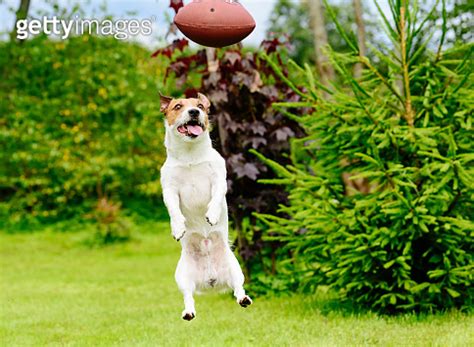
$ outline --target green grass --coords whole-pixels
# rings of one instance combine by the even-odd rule
[[[442,315],[383,317],[370,313],[352,314],[339,310],[327,311],[328,303],[322,298],[297,296],[273,298],[267,297],[254,297],[254,305],[246,309],[240,308],[229,294],[210,294],[196,297],[197,318],[189,323],[180,318],[182,299],[174,282],[173,273],[179,254],[179,245],[171,239],[166,223],[145,225],[130,243],[99,248],[85,246],[86,232],[60,233],[51,231],[31,234],[0,234],[1,253],[0,318],[0,346],[13,346],[73,345],[82,346],[179,346],[183,345],[328,346],[369,345],[392,346],[465,346],[474,344],[473,334],[470,330],[474,324],[473,317],[454,312]]]

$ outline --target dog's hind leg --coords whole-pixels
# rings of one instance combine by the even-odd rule
[[[189,277],[183,265],[183,259],[181,258],[176,269],[175,278],[178,286],[183,295],[184,299],[184,305],[185,307],[182,313],[182,319],[189,321],[196,317],[196,310],[195,310],[193,294],[195,290],[196,285]]]
[[[247,296],[243,287],[244,281],[244,276],[241,269],[239,264],[235,256],[228,247],[227,254],[229,263],[230,277],[230,283],[233,290],[238,304],[245,308],[253,303],[248,294]]]
[[[194,291],[190,290],[186,289],[187,290],[182,290],[184,298],[184,302],[185,308],[183,312],[182,313],[182,318],[185,320],[189,321],[195,318],[196,314],[194,305],[193,292]]]

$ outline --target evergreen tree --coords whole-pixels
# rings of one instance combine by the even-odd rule
[[[281,111],[293,107],[310,107],[314,110],[305,116],[297,116],[286,111],[287,115],[301,124],[309,136],[292,142],[292,165],[284,167],[253,152],[280,175],[279,179],[263,182],[285,185],[290,193],[288,205],[280,208],[279,215],[258,215],[270,228],[266,239],[283,243],[276,267],[282,281],[288,287],[312,292],[320,285],[328,285],[344,298],[369,307],[387,312],[471,307],[474,295],[473,277],[474,231],[472,198],[474,169],[472,119],[474,94],[472,88],[472,44],[442,49],[446,31],[447,14],[443,7],[439,20],[442,32],[435,50],[426,50],[431,45],[426,36],[421,37],[427,21],[419,18],[416,9],[403,1],[390,1],[391,19],[379,9],[391,44],[382,51],[370,46],[374,55],[388,66],[385,72],[378,70],[372,60],[359,55],[358,46],[343,29],[340,33],[352,50],[350,54],[330,51],[331,62],[344,84],[328,89],[320,85],[308,68],[303,69],[293,64],[305,79],[305,88],[298,89],[304,102],[275,104]],[[362,77],[354,79],[351,68],[359,62],[364,66]],[[281,73],[279,66],[273,62],[273,68]],[[331,11],[337,27],[341,27]],[[424,53],[426,59],[417,59]]]

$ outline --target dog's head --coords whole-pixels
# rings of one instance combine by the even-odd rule
[[[207,132],[209,125],[208,113],[210,107],[210,103],[207,97],[200,93],[198,93],[197,98],[179,99],[175,99],[160,95],[160,110],[165,114],[167,131],[179,138],[185,141],[192,141],[198,138],[203,134]]]

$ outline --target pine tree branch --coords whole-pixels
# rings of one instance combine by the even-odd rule
[[[275,63],[270,57],[270,56],[263,52],[259,54],[270,66],[275,73],[276,73],[278,77],[282,79],[291,89],[305,100],[310,99],[307,95],[300,90],[287,76],[285,76],[281,69]]]
[[[409,126],[414,126],[414,112],[412,108],[411,96],[410,85],[409,72],[407,58],[408,55],[407,50],[407,37],[405,12],[406,10],[406,2],[400,7],[400,37],[401,51],[402,65],[404,85],[405,99],[405,118]]]
[[[452,211],[456,205],[459,200],[459,199],[461,196],[461,191],[459,190],[453,200],[450,204],[447,211],[445,215],[449,216]]]
[[[358,44],[359,56],[366,56],[366,49],[365,36],[366,38],[365,29],[365,25],[363,19],[363,14],[362,16],[363,10],[361,0],[353,0],[353,5],[354,9],[355,19],[357,30],[357,36]],[[354,74],[357,79],[362,76],[362,72],[363,66],[361,63],[357,63],[354,68]]]
[[[397,98],[402,104],[404,104],[404,100],[401,96],[375,67],[372,65],[367,57],[359,57],[360,61],[374,73],[390,90]]]
[[[442,0],[442,21],[443,19],[442,26],[442,32],[440,40],[437,51],[436,58],[435,62],[438,62],[441,57],[441,53],[445,38],[447,30],[447,21],[446,4],[445,0]]]

